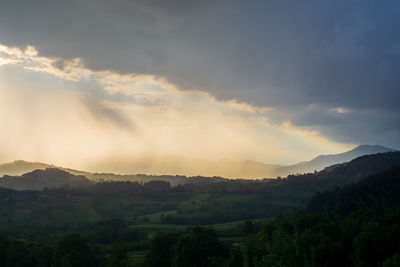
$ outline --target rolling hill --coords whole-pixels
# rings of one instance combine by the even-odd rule
[[[37,169],[43,170],[47,168],[57,168],[75,175],[81,175],[94,180],[104,179],[105,180],[116,180],[147,181],[157,179],[167,180],[174,184],[177,179],[177,175],[183,179],[183,176],[206,176],[211,177],[218,176],[230,178],[258,179],[261,178],[273,178],[279,176],[284,177],[291,174],[319,171],[329,166],[350,161],[360,156],[371,154],[390,152],[396,150],[378,145],[361,145],[351,150],[340,154],[321,155],[309,161],[302,162],[292,165],[285,166],[266,164],[255,161],[234,161],[228,160],[212,161],[176,156],[166,156],[152,159],[150,165],[147,161],[134,159],[130,160],[115,160],[111,167],[107,162],[99,162],[92,164],[91,169],[102,172],[102,173],[82,171],[54,166],[49,164],[37,162],[29,162],[21,160],[3,164],[0,164],[0,176],[7,175],[13,176],[31,172]],[[110,172],[123,173],[126,175],[114,174]],[[154,174],[152,175],[136,174],[138,173]]]
[[[21,176],[9,176],[7,175],[0,179],[0,187],[9,188],[16,190],[41,190],[45,188],[58,188],[63,186],[74,187],[82,187],[87,186],[93,183],[92,181],[83,176],[77,176],[59,169],[55,168],[48,168],[44,170],[38,169],[28,173],[26,173]]]
[[[30,162],[22,160],[18,160],[16,161],[10,162],[8,163],[0,164],[0,176],[8,175],[11,176],[19,176],[37,169],[43,170],[47,168],[55,168],[55,166],[54,165],[38,162]]]
[[[349,151],[339,154],[321,155],[311,160],[288,166],[280,167],[274,170],[276,175],[282,176],[286,176],[290,174],[301,173],[305,173],[322,170],[327,167],[333,165],[350,161],[360,156],[381,153],[392,152],[396,150],[378,145],[361,145]]]

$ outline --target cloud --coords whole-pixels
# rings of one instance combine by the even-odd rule
[[[319,135],[315,130],[301,129],[287,122],[283,123],[273,119],[280,112],[271,107],[259,107],[235,100],[220,100],[206,92],[181,90],[161,77],[139,74],[120,74],[110,71],[100,71],[89,69],[77,58],[71,61],[42,56],[34,47],[29,46],[25,49],[15,48],[2,45],[0,59],[9,63],[0,66],[0,117],[4,119],[0,124],[0,144],[3,148],[1,158],[11,160],[18,158],[43,161],[79,168],[84,167],[87,162],[113,157],[129,160],[131,158],[149,158],[166,155],[180,155],[211,160],[218,160],[222,158],[237,160],[253,159],[265,162],[282,163],[294,162],[304,158],[309,158],[324,152],[338,152],[344,150],[350,146],[333,142]]]
[[[40,5],[33,1],[17,0],[3,4],[0,13],[0,35],[5,45],[22,47],[33,45],[45,58],[59,58],[49,66],[43,66],[56,72],[63,69],[61,73],[70,79],[80,79],[82,65],[95,72],[113,72],[130,82],[132,76],[144,75],[150,79],[163,79],[180,90],[208,92],[219,100],[228,101],[233,99],[261,107],[276,108],[276,117],[269,120],[281,123],[294,116],[293,123],[303,127],[314,127],[330,133],[330,139],[342,140],[347,127],[352,128],[353,118],[331,114],[330,110],[340,107],[362,113],[367,110],[381,113],[374,122],[363,116],[356,117],[360,120],[358,131],[349,131],[345,139],[355,143],[363,133],[370,133],[368,143],[384,139],[374,128],[381,120],[393,122],[384,129],[395,134],[385,141],[386,145],[399,146],[399,100],[400,38],[397,30],[400,26],[399,1],[386,1],[382,3],[374,1],[254,1],[245,4],[241,1],[68,1],[62,3],[46,0],[40,1]],[[115,86],[111,79],[106,90],[113,94],[117,92],[128,95],[126,89],[130,90],[135,86],[128,84]],[[305,109],[312,104],[317,104],[325,110],[322,114],[313,115]],[[306,113],[319,119],[296,118],[299,113],[304,117]],[[149,104],[159,101],[154,99]],[[316,125],[317,120],[323,123]]]

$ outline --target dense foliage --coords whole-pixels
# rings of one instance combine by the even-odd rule
[[[310,201],[307,210],[298,214],[290,214],[279,218],[265,226],[263,230],[246,240],[245,253],[249,266],[382,266],[399,266],[400,244],[400,167],[395,167],[384,172],[371,176],[357,183],[333,191],[316,194]]]
[[[40,191],[16,191],[0,187],[0,266],[227,266],[386,266],[400,266],[400,153],[396,152],[362,157],[352,161],[318,173],[295,175],[275,180],[253,181],[225,181],[213,182],[204,178],[197,182],[171,187],[167,181],[156,181],[143,184],[134,182],[103,182],[75,188],[65,187]],[[393,165],[399,165],[362,179],[367,175]],[[315,192],[332,189],[321,193]]]
[[[218,239],[217,235],[212,229],[208,228],[195,227],[190,229],[189,233],[181,235],[172,233],[167,233],[165,234],[159,233],[152,239],[150,248],[146,258],[146,265],[155,267],[158,266],[191,266],[196,267],[217,266],[221,266],[224,260],[228,257],[229,253],[227,249]]]

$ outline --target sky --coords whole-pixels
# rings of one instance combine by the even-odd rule
[[[344,152],[359,144],[378,144],[398,149],[400,145],[400,4],[396,1],[311,1],[235,1],[123,0],[111,1],[101,0],[37,1],[16,0],[1,4],[0,14],[0,163],[17,159],[47,162],[70,167],[95,169],[96,163],[119,159],[125,162],[144,161],[171,155],[209,160],[253,160],[274,164],[290,164],[324,154]]]

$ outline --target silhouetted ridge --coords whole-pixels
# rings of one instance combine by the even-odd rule
[[[19,176],[25,173],[31,172],[37,169],[41,169],[43,170],[47,168],[55,168],[55,166],[54,165],[38,162],[30,162],[22,160],[17,160],[15,161],[7,163],[1,164],[0,165],[0,176],[7,175],[14,176],[18,175]]]
[[[117,164],[123,171],[125,167],[130,166],[126,170],[135,166],[136,170],[130,173],[159,173],[158,175],[134,174],[128,174],[120,175],[107,172],[103,173],[93,173],[60,167],[38,162],[29,162],[21,160],[3,164],[0,164],[0,176],[7,175],[14,176],[19,175],[39,169],[54,168],[60,169],[75,175],[81,175],[93,180],[110,180],[146,182],[153,180],[165,180],[174,185],[180,184],[188,182],[186,176],[194,176],[213,177],[217,176],[231,178],[273,178],[279,176],[286,176],[290,174],[297,174],[306,173],[323,170],[325,168],[332,165],[350,161],[356,158],[368,154],[385,153],[395,150],[378,145],[361,145],[351,150],[340,154],[325,155],[321,155],[309,161],[305,161],[289,166],[282,166],[263,163],[249,160],[241,161],[233,161],[227,160],[211,161],[175,156],[160,157],[151,164],[157,168],[158,172],[148,168],[140,161],[136,163],[129,160],[123,160]],[[103,164],[97,164],[97,166],[103,166]],[[168,173],[173,175],[163,175]]]
[[[400,164],[385,171],[370,175],[366,178],[359,181],[353,184],[346,185],[341,189],[317,194],[309,201],[308,209],[313,212],[327,212],[332,217],[339,218],[343,218],[358,209],[372,206],[389,208],[396,205],[400,205]],[[357,162],[364,160],[362,159],[357,159]]]
[[[76,187],[87,186],[93,183],[90,180],[83,176],[78,176],[56,168],[48,168],[44,170],[35,170],[31,172],[24,174],[20,177],[16,176],[9,176],[7,175],[0,179],[0,187],[11,188],[17,190],[41,190],[45,188],[55,188],[65,186]]]
[[[304,173],[323,170],[325,168],[332,165],[341,163],[348,162],[358,157],[371,154],[383,153],[392,152],[396,150],[378,145],[361,145],[349,151],[343,153],[326,155],[321,155],[309,161],[299,163],[294,165],[286,166],[276,169],[276,174],[278,175],[285,176],[289,174]]]
[[[400,165],[400,152],[389,152],[385,153],[381,153],[369,155],[362,156],[352,160],[350,162],[336,165],[331,169],[327,168],[327,170],[321,173],[329,173],[330,176],[335,176],[339,178],[345,176],[354,176],[355,179],[363,178],[368,175],[383,171],[394,166]]]

